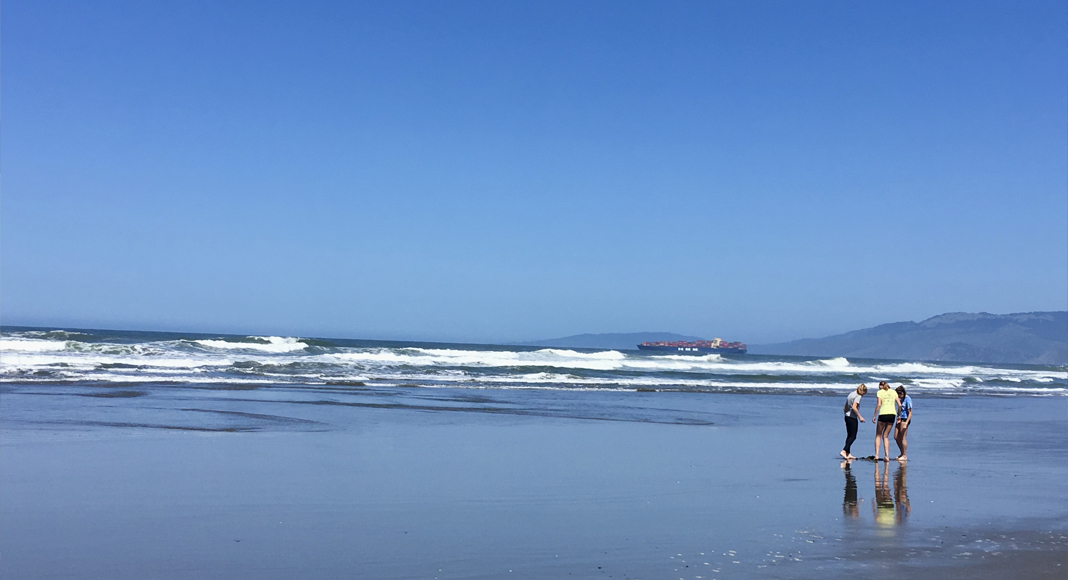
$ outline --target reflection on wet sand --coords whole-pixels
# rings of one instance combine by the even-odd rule
[[[843,461],[842,466],[845,476],[845,487],[843,503],[843,513],[853,519],[859,519],[858,494],[858,489],[856,480],[850,469],[850,461]]]
[[[887,475],[889,467],[888,462],[875,465],[874,474],[875,500],[873,503],[873,512],[876,524],[881,527],[887,527],[892,526],[895,522],[895,504],[893,498],[893,494],[890,489]]]
[[[898,523],[903,523],[910,513],[910,505],[907,490],[906,476],[907,472],[907,465],[904,463],[900,463],[894,475],[894,498],[896,509],[896,514]]]
[[[872,506],[874,521],[878,527],[885,528],[906,522],[911,510],[907,489],[907,465],[901,462],[895,470],[891,487],[888,462],[878,462],[874,469],[874,499]],[[843,461],[841,464],[845,477],[844,495],[842,508],[843,514],[852,519],[859,519],[860,513],[857,481],[851,470],[852,461]]]

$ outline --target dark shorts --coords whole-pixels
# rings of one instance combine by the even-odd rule
[[[896,416],[891,414],[885,415],[879,415],[877,420],[881,423],[894,423],[896,420]]]

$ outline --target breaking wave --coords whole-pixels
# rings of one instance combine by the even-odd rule
[[[193,341],[199,345],[213,349],[226,350],[242,350],[259,351],[271,353],[287,353],[306,349],[308,345],[298,339],[270,336],[268,337],[248,337],[247,339],[234,341],[230,340],[206,339]]]
[[[950,396],[967,393],[999,395],[1068,395],[1068,370],[1064,367],[1035,367],[896,361],[851,360],[841,357],[817,359],[748,355],[653,355],[634,351],[383,343],[270,336],[213,336],[166,333],[132,333],[93,331],[32,330],[6,333],[0,338],[0,381],[58,383],[158,383],[172,385],[236,384],[305,387],[354,384],[492,389],[520,388],[713,391],[765,391],[822,394],[845,392],[862,382],[873,383],[883,380],[907,385],[911,391]]]

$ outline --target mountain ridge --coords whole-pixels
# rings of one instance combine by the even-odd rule
[[[809,356],[834,356],[912,360],[1052,365],[1068,364],[1068,311],[1041,311],[1003,314],[953,312],[935,316],[919,322],[894,322],[821,338],[809,338],[786,342],[749,346],[749,353]]]
[[[1068,311],[1038,311],[1004,314],[954,312],[937,315],[921,321],[893,322],[821,338],[808,338],[778,343],[749,345],[749,353],[825,357],[843,357],[958,362],[1054,365],[1068,365]],[[634,350],[637,344],[647,341],[696,341],[704,338],[667,332],[581,334],[558,338],[515,343],[521,346]]]

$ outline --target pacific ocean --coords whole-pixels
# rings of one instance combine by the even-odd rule
[[[1068,372],[1066,368],[760,356],[650,356],[634,352],[352,341],[326,339],[46,329],[4,328],[0,352],[0,531],[5,577],[64,578],[293,578],[498,578],[723,578],[896,577],[1001,577],[1006,569],[1059,578],[1068,548],[1068,464]],[[859,382],[905,384],[916,405],[907,463],[841,462],[843,396]],[[863,425],[853,453],[866,455],[874,437],[870,422]],[[875,403],[866,396],[861,405],[866,417]]]

